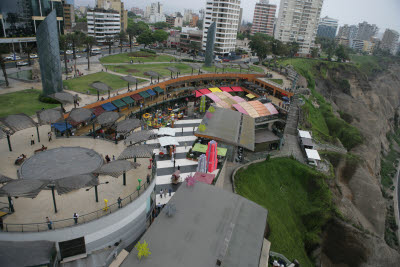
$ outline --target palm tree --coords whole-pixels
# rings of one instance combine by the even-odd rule
[[[118,39],[120,44],[120,50],[122,54],[122,46],[124,41],[126,41],[127,37],[125,31],[121,30],[121,31],[117,36]]]
[[[0,65],[2,69],[4,78],[6,83],[7,88],[9,85],[9,83],[6,71],[5,61],[6,61],[4,57],[2,56],[5,55],[7,52],[8,54],[8,47],[6,45],[2,44],[1,46],[0,44]]]
[[[33,51],[34,51],[34,47],[33,45],[28,43],[24,49],[23,49],[26,54],[27,52],[28,59],[28,63],[30,67],[31,65],[31,60],[30,56]]]
[[[96,43],[96,39],[92,36],[85,36],[84,42],[86,45],[87,54],[88,64],[88,70],[90,70],[90,52],[92,48],[92,46]]]
[[[132,52],[132,39],[135,35],[135,30],[133,26],[129,25],[127,28],[126,34],[127,32],[129,39],[130,52]]]
[[[66,75],[68,74],[67,57],[66,51],[68,48],[68,43],[69,45],[68,39],[66,35],[60,35],[59,40],[59,44],[60,48],[63,52],[65,67]]]
[[[70,44],[71,44],[73,52],[73,59],[76,59],[76,48],[81,44],[83,39],[84,39],[84,33],[83,33],[79,31],[75,31],[75,32],[67,34],[67,38],[68,38]]]
[[[112,36],[106,36],[105,39],[104,44],[108,45],[109,49],[109,54],[111,54],[111,47],[114,42],[114,37]]]

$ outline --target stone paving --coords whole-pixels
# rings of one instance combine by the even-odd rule
[[[109,184],[99,185],[98,190],[99,202],[95,203],[95,193],[93,188],[88,192],[84,188],[62,195],[56,194],[56,198],[58,213],[54,213],[51,190],[42,190],[37,197],[33,199],[21,198],[13,199],[16,212],[6,217],[4,223],[36,223],[45,221],[46,216],[49,216],[53,221],[72,217],[75,211],[80,215],[98,210],[104,207],[103,199],[108,199],[108,204],[112,204],[116,203],[118,197],[123,198],[136,191],[138,183],[137,179],[140,178],[145,182],[147,174],[151,172],[148,169],[149,159],[138,159],[137,161],[141,166],[126,173],[127,185],[123,186],[122,176],[118,178],[114,178],[109,176],[100,176],[100,182],[109,182]],[[20,131],[11,136],[11,140],[13,151],[9,152],[6,138],[0,141],[0,153],[3,155],[0,159],[0,173],[16,179],[19,166],[14,165],[14,161],[20,154],[24,153],[29,157],[33,155],[35,150],[41,147],[42,144],[49,149],[58,147],[79,146],[89,148],[94,150],[103,156],[108,155],[112,158],[113,154],[117,158],[119,154],[125,147],[122,141],[117,145],[112,142],[100,139],[94,139],[86,137],[81,137],[59,138],[49,142],[47,138],[47,134],[50,130],[50,126],[40,126],[41,143],[37,143],[36,128],[31,128]],[[30,146],[30,138],[33,133],[35,140],[35,145]],[[4,203],[8,203],[7,197],[0,197],[0,202]]]

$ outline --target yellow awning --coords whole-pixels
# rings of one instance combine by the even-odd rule
[[[247,98],[252,99],[256,97],[252,94],[247,94],[246,97],[249,97]]]
[[[223,91],[216,87],[214,88],[207,88],[212,92],[221,92]]]

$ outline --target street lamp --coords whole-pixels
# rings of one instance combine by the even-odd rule
[[[108,184],[109,182],[107,181],[103,183],[99,183],[98,185],[95,185],[85,190],[88,191],[94,187],[95,189],[95,199],[97,203],[98,201],[98,193],[97,186],[103,184]]]

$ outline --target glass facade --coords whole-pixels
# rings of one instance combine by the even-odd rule
[[[213,61],[214,49],[215,40],[216,26],[216,22],[213,22],[208,29],[207,36],[206,46],[205,55],[205,66],[206,66],[210,67]]]
[[[3,25],[6,35],[4,36],[4,30],[0,34],[1,37],[14,37],[34,36],[37,28],[43,20],[52,10],[56,10],[56,14],[58,18],[58,29],[63,33],[63,7],[61,1],[53,0],[55,1],[47,0],[0,0],[0,14],[2,15]]]
[[[59,36],[58,32],[57,25],[56,11],[54,10],[41,23],[36,32],[39,62],[41,73],[43,92],[44,95],[47,95],[62,91],[62,81],[61,66],[59,44]]]

